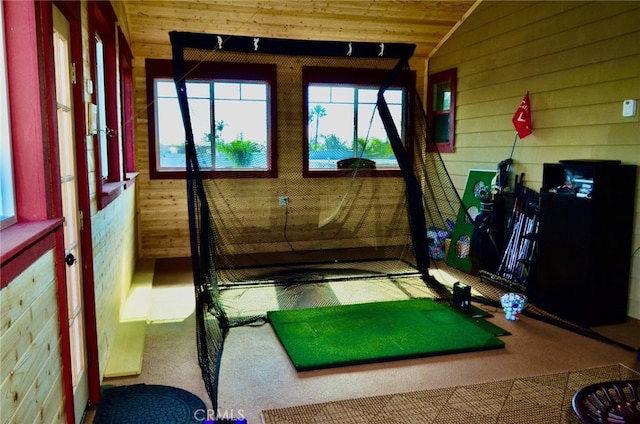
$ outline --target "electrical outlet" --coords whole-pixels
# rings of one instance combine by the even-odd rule
[[[288,197],[286,196],[280,196],[278,199],[278,204],[281,206],[287,206],[289,201]]]

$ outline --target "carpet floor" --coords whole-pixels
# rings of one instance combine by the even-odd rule
[[[465,385],[508,379],[548,374],[620,363],[640,371],[636,354],[613,344],[581,335],[526,315],[516,322],[506,321],[500,307],[476,305],[496,316],[487,319],[510,332],[505,349],[406,360],[314,371],[296,372],[269,324],[258,327],[248,326],[231,329],[225,343],[220,377],[219,404],[224,413],[242,413],[250,424],[261,424],[261,411],[311,404]],[[166,308],[167,302],[155,295],[167,292],[166,298],[175,304],[183,301],[190,303],[191,313],[175,317],[160,317],[147,324],[142,371],[139,376],[106,378],[102,383],[111,385],[158,384],[179,387],[197,395],[211,408],[197,360],[191,257],[156,260],[150,309],[166,315],[177,308]],[[349,297],[351,283],[333,286],[322,292],[315,285],[298,291],[288,290],[292,302],[285,307],[306,307],[310,297],[330,291],[342,302],[356,303],[376,301],[370,288],[357,289],[358,299]],[[473,286],[473,296],[478,294],[497,299],[504,292],[491,285],[482,283],[476,278],[443,266],[433,271],[438,280],[451,285],[457,281]],[[627,323],[597,329],[618,341],[633,346],[640,346],[640,321],[634,320]],[[387,295],[386,299],[428,296],[415,284],[387,284],[390,290],[404,292],[404,297]],[[232,290],[241,300],[259,290],[252,288],[243,293],[239,290]],[[96,410],[90,410],[84,422],[90,424]],[[175,293],[167,289],[180,286],[186,290]],[[238,311],[239,316],[247,311]]]
[[[640,373],[620,364],[523,378],[518,378],[461,386],[361,398],[268,410],[262,412],[263,424],[332,424],[347,423],[378,424],[383,423],[414,424],[490,424],[548,424],[579,423],[571,405],[573,395],[580,388],[600,382],[616,380],[640,379]]]

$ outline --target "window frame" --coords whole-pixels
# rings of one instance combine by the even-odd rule
[[[310,66],[303,66],[302,71],[303,109],[302,113],[303,131],[303,145],[302,152],[303,178],[321,178],[358,177],[402,177],[402,173],[399,167],[392,167],[370,169],[360,168],[356,173],[351,169],[319,169],[309,168],[309,127],[308,123],[309,109],[308,88],[310,84],[333,84],[337,85],[344,84],[351,85],[355,87],[360,86],[365,88],[380,87],[389,75],[389,70],[353,68],[341,68]],[[403,115],[405,129],[402,134],[406,148],[411,141],[405,138],[410,129],[409,114],[411,95],[411,87],[404,86],[397,84],[392,84],[389,88],[402,88],[405,92]],[[415,81],[415,73],[411,72],[409,77],[411,81]]]
[[[254,80],[259,81],[266,81],[269,85],[269,92],[267,96],[267,115],[268,119],[267,136],[267,170],[250,169],[244,170],[233,170],[221,169],[215,170],[201,169],[201,174],[204,179],[219,178],[237,179],[244,178],[277,178],[277,148],[276,75],[277,69],[275,64],[254,64],[223,62],[201,62],[197,63],[186,61],[184,67],[189,70],[189,80],[196,80],[213,81],[217,79],[235,80],[241,82]],[[158,149],[156,138],[156,114],[155,79],[173,79],[173,65],[171,60],[146,58],[145,64],[147,99],[148,134],[149,146],[149,165],[150,179],[186,179],[186,170],[159,170],[157,161]]]
[[[455,130],[456,126],[455,117],[457,89],[457,68],[452,68],[429,75],[428,80],[427,105],[429,128],[431,142],[427,143],[427,152],[451,153],[455,152]],[[435,110],[434,101],[435,86],[444,83],[450,83],[450,106],[448,111],[443,111]],[[449,115],[448,136],[447,142],[435,142],[436,122],[436,116]]]
[[[128,43],[120,27],[118,27],[118,41],[120,84],[120,103],[121,107],[120,120],[120,130],[123,158],[122,163],[126,184],[129,185],[134,182],[138,174],[137,172],[135,150],[135,124],[134,119],[135,115],[134,108],[135,98],[133,68],[133,56]]]
[[[0,6],[0,62],[2,60],[0,72],[0,102],[2,102],[0,109],[0,118],[2,121],[2,127],[0,152],[2,153],[1,172],[1,186],[0,190],[2,206],[2,211],[5,217],[0,217],[0,230],[9,227],[17,222],[13,169],[11,127],[11,120],[9,114],[9,85],[7,73],[8,67],[7,56],[5,50],[5,36],[4,13]]]
[[[118,84],[119,58],[116,29],[117,25],[117,17],[110,3],[90,1],[88,5],[89,9],[89,47],[91,69],[90,74],[94,87],[91,97],[91,102],[96,106],[98,97],[96,62],[97,56],[95,42],[97,35],[101,39],[104,49],[104,57],[106,121],[106,126],[109,130],[109,138],[118,142],[111,142],[106,145],[108,170],[106,179],[102,178],[102,156],[99,133],[92,135],[95,159],[95,178],[98,196],[98,209],[102,210],[117,198],[125,187],[124,158],[124,150],[120,141],[121,134],[118,110],[121,106],[120,89]],[[133,120],[133,115],[121,117],[123,122]]]

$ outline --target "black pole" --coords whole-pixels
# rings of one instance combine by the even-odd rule
[[[428,275],[429,263],[429,255],[427,235],[427,229],[421,187],[415,173],[408,154],[396,127],[389,109],[384,97],[384,92],[407,64],[407,59],[402,59],[398,63],[389,77],[381,87],[378,93],[377,105],[380,116],[386,131],[399,166],[404,177],[407,193],[409,225],[418,268],[424,276]]]

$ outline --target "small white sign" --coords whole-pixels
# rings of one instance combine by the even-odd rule
[[[628,99],[623,101],[623,105],[622,116],[625,117],[634,117],[636,114],[637,101],[634,99]]]

